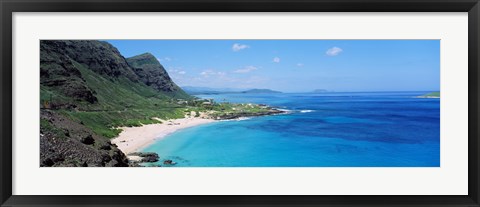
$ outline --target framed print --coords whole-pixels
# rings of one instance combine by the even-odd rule
[[[272,0],[250,2],[234,1],[165,1],[96,0],[92,1],[2,1],[1,72],[1,200],[2,206],[118,206],[203,206],[207,205],[236,206],[371,206],[479,206],[478,81],[478,1],[388,1],[348,0],[332,2],[318,0],[301,2]]]

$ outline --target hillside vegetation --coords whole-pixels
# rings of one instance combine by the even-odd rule
[[[41,40],[40,45],[40,106],[41,110],[40,121],[40,166],[127,166],[131,165],[124,154],[109,140],[119,135],[122,126],[140,126],[146,124],[158,123],[162,120],[183,118],[187,115],[199,117],[201,113],[205,118],[224,119],[231,119],[243,116],[253,116],[273,114],[281,112],[264,105],[216,103],[212,100],[202,100],[189,95],[173,82],[164,68],[152,54],[146,53],[128,58],[123,57],[118,50],[107,42],[99,41],[61,41]]]
[[[177,99],[188,100],[193,99],[173,82],[163,67],[153,55],[147,53],[127,59],[122,56],[117,49],[108,43],[100,41],[41,41],[40,47],[41,51],[40,68],[41,74],[40,96],[41,118],[41,144],[46,148],[41,150],[41,166],[72,165],[77,166],[102,166],[106,165],[125,166],[125,161],[121,153],[114,146],[108,147],[109,139],[116,136],[120,133],[119,126],[135,126],[159,122],[155,117],[166,119],[184,117],[184,106],[177,104]],[[68,147],[89,149],[91,153],[84,153],[89,150],[81,150],[75,155],[68,158],[67,154],[72,153],[72,149],[64,149]],[[94,144],[85,144],[85,136],[93,139]],[[119,159],[115,160],[111,157],[116,153]],[[111,150],[100,150],[101,147]],[[64,122],[57,122],[60,118]]]
[[[127,59],[123,58],[115,48],[108,43],[97,41],[42,41],[41,78],[41,103],[42,107],[56,110],[60,113],[76,121],[81,122],[96,133],[110,138],[117,136],[120,131],[114,127],[123,126],[135,126],[157,122],[153,117],[166,118],[174,118],[183,116],[182,107],[175,103],[175,99],[192,99],[172,81],[163,67],[152,54],[145,54]]]

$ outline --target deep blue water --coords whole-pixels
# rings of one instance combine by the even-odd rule
[[[222,166],[235,167],[375,167],[440,167],[440,99],[414,98],[427,92],[376,92],[374,93],[342,93],[300,94],[237,94],[203,95],[202,98],[212,98],[216,100],[241,103],[262,103],[293,111],[289,114],[258,117],[245,120],[223,121],[180,130],[144,149],[145,152],[157,152],[162,159],[171,159],[178,163],[177,167],[191,166],[196,167],[218,167]]]

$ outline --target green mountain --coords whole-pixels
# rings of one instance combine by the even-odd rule
[[[122,56],[118,50],[107,42],[99,41],[59,41],[41,40],[40,45],[40,80],[41,134],[41,166],[103,166],[107,165],[118,166],[126,166],[124,155],[109,143],[109,138],[117,136],[120,131],[117,127],[122,126],[135,126],[158,122],[152,117],[165,118],[178,118],[184,116],[184,107],[176,103],[178,99],[190,100],[194,98],[187,94],[173,82],[163,67],[154,56],[148,53],[126,59]],[[70,150],[65,150],[66,146],[71,148],[84,149],[77,152]]]
[[[132,67],[135,73],[142,82],[148,86],[153,88],[160,92],[162,92],[173,97],[180,98],[189,98],[189,95],[173,82],[164,68],[159,62],[151,53],[145,53],[140,55],[132,57],[126,59],[127,63]]]

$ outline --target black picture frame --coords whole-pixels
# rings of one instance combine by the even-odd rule
[[[81,0],[0,0],[1,21],[0,44],[1,83],[0,104],[1,123],[0,128],[0,148],[1,152],[0,167],[0,206],[157,206],[292,206],[480,206],[479,176],[479,134],[478,120],[479,116],[479,52],[479,20],[480,6],[478,0],[338,0],[232,0],[225,1],[215,0]],[[469,92],[468,103],[469,116],[468,121],[468,155],[469,159],[468,180],[468,195],[462,196],[455,195],[395,196],[379,196],[375,195],[363,196],[342,195],[332,196],[233,196],[218,196],[214,195],[206,196],[100,196],[92,195],[70,196],[38,196],[12,195],[12,63],[12,12],[468,12],[468,88]]]

